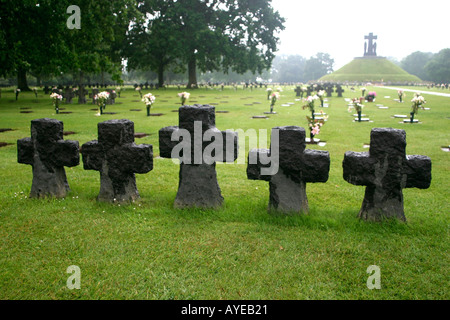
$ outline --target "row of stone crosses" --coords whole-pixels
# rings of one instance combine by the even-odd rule
[[[305,94],[306,98],[307,97],[311,95],[314,91],[324,90],[326,92],[326,96],[328,97],[332,97],[332,93],[335,92],[337,93],[337,97],[343,97],[343,95],[342,95],[345,91],[340,84],[328,83],[324,83],[322,84],[311,84],[307,86],[302,86],[298,85],[294,90],[296,94],[297,97],[303,98]]]
[[[18,163],[32,165],[33,177],[30,197],[37,198],[50,196],[65,197],[69,189],[64,167],[79,166],[81,153],[85,170],[95,170],[100,172],[100,191],[97,200],[105,202],[129,202],[139,199],[139,194],[136,185],[135,174],[149,173],[153,168],[153,146],[147,144],[135,145],[134,124],[131,120],[111,120],[98,123],[98,139],[83,144],[80,152],[79,141],[63,140],[63,123],[58,120],[45,118],[31,121],[31,137],[18,140]],[[374,128],[371,133],[370,152],[346,152],[343,162],[343,178],[351,184],[366,186],[365,196],[358,216],[363,219],[376,221],[393,217],[405,221],[402,188],[415,188],[427,189],[431,183],[431,158],[418,155],[406,156],[406,134],[404,130],[385,128]],[[263,174],[263,169],[269,166],[260,159],[271,154],[273,149],[254,149],[249,152],[248,159],[258,159],[249,163],[247,169],[247,179],[268,181],[270,188],[269,210],[286,214],[308,212],[308,202],[306,192],[306,183],[326,182],[329,176],[330,158],[328,151],[305,149],[305,129],[297,126],[275,127],[279,137],[279,171],[271,175]],[[215,162],[208,164],[203,160],[195,164],[180,163],[179,186],[174,205],[178,208],[189,207],[214,208],[221,206],[224,200],[216,177]],[[238,133],[230,131],[219,131],[215,126],[215,107],[207,105],[181,106],[179,110],[179,126],[164,127],[159,132],[160,157],[171,158],[173,149],[179,143],[172,137],[183,128],[193,136],[196,125],[201,121],[202,134],[211,129],[222,133],[225,143],[223,144],[224,154],[232,152],[233,157],[223,157],[222,162],[234,162],[238,156]],[[209,147],[207,142],[195,146],[192,138],[191,149]]]

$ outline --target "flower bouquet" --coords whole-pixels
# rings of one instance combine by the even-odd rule
[[[267,100],[270,100],[270,95],[271,95],[273,91],[272,88],[267,88],[266,92],[267,90]]]
[[[38,94],[38,89],[35,87],[32,89],[35,95],[35,98],[37,98]]]
[[[314,143],[314,137],[319,134],[322,127],[325,123],[325,119],[321,120],[314,119],[310,117],[306,116],[306,117],[308,121],[308,125],[310,132],[310,142],[313,143]]]
[[[302,106],[302,110],[303,109],[309,108],[312,114],[312,118],[314,121],[315,117],[314,115],[315,109],[314,103],[315,101],[316,100],[320,98],[316,95],[312,96],[308,96],[306,99],[305,98],[306,104]]]
[[[423,109],[423,104],[426,104],[426,101],[423,96],[419,93],[415,93],[415,95],[413,99],[410,101],[413,103],[411,107],[411,111],[410,116],[411,114],[410,121],[412,124],[416,113],[418,113],[418,109],[421,108]]]
[[[147,116],[150,116],[150,110],[152,105],[155,101],[156,100],[155,96],[154,96],[150,93],[144,95],[142,101],[146,104],[147,112]]]
[[[361,89],[363,98],[365,95],[365,93],[367,89],[364,87],[362,88]]]
[[[100,114],[103,114],[103,110],[106,106],[106,101],[108,100],[110,93],[106,91],[104,91],[99,93],[93,98],[96,100],[97,104],[98,105],[100,110]]]
[[[376,96],[376,92],[372,91],[371,92],[370,91],[366,97],[366,99],[368,102],[372,102],[375,101]]]
[[[62,95],[59,94],[55,92],[50,95],[50,99],[51,97],[53,101],[53,105],[55,109],[57,115],[58,113],[59,115],[59,102],[63,99]]]
[[[399,100],[400,102],[404,102],[402,100],[404,99],[402,98],[406,96],[406,94],[402,91],[404,90],[398,90],[398,94]]]
[[[186,92],[181,92],[183,93],[178,93],[179,98],[180,96],[181,101],[181,105],[184,106],[186,102],[189,98],[190,97],[190,93]]]
[[[120,99],[121,87],[116,87],[116,91]]]
[[[350,113],[352,109],[355,109],[357,111],[358,117],[358,122],[361,122],[361,116],[362,110],[364,106],[361,102],[362,99],[354,98],[353,98],[351,103],[348,110]]]
[[[320,90],[317,92],[317,96],[319,97],[321,103],[321,107],[323,107],[324,102],[325,90]]]
[[[141,98],[142,98],[142,94],[141,89],[142,91],[141,86],[140,88],[139,86],[134,89],[139,92]]]
[[[19,92],[20,94],[21,90],[17,88],[15,91],[16,96],[16,100],[18,100]]]
[[[277,91],[278,92],[273,92],[270,96],[271,103],[270,108],[270,113],[273,113],[273,109],[276,102],[280,97],[280,93]]]

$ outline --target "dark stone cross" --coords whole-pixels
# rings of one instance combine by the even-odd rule
[[[331,86],[327,86],[325,90],[326,90],[327,94],[327,97],[332,97],[332,93],[334,92],[333,87],[334,86],[329,85]]]
[[[142,174],[147,173],[153,169],[153,149],[152,145],[142,144],[137,146],[134,142],[134,123],[129,120],[110,120],[104,122],[98,123],[98,140],[91,141],[82,145],[81,150],[83,161],[84,169],[100,171],[100,191],[98,197],[98,201],[109,202],[124,202],[133,201],[140,198],[136,185],[135,173]]]
[[[269,206],[269,210],[274,210],[289,214],[290,213],[308,213],[309,209],[306,191],[306,183],[326,182],[328,178],[330,166],[330,161],[329,152],[323,151],[305,149],[305,129],[297,126],[289,126],[287,127],[277,127],[272,129],[272,138],[270,150],[264,149],[254,149],[249,152],[248,160],[247,175],[248,179],[268,181],[270,190]],[[272,157],[272,161],[278,161],[279,165],[277,171],[269,175],[262,171],[263,168],[268,168],[269,166],[263,158]],[[279,138],[277,142],[276,135],[277,130]]]
[[[303,92],[301,87],[299,86],[297,86],[296,89],[293,90],[296,92],[296,96],[299,97],[300,97],[302,92]]]
[[[18,163],[27,164],[32,166],[33,174],[33,178],[30,196],[32,198],[39,198],[48,196],[61,197],[65,197],[70,188],[66,176],[64,166],[71,167],[79,165],[79,141],[63,140],[63,122],[53,119],[44,118],[31,121],[31,138],[24,138],[17,141],[18,155]]]
[[[224,200],[219,186],[215,167],[217,161],[224,162],[234,162],[238,156],[238,133],[230,131],[220,131],[215,126],[215,107],[208,105],[195,105],[193,106],[182,106],[179,110],[179,126],[173,126],[160,129],[159,134],[159,140],[160,156],[164,158],[175,158],[180,160],[179,186],[174,204],[175,208],[190,207],[213,208],[221,206]],[[206,151],[210,152],[209,156]]]
[[[406,220],[404,213],[402,188],[414,188],[427,189],[431,183],[431,161],[429,157],[417,155],[407,156],[405,151],[406,145],[406,132],[403,130],[387,128],[374,128],[371,132],[370,152],[346,152],[343,162],[343,178],[351,184],[366,186],[365,196],[358,216],[365,220],[380,221],[384,218],[394,217],[404,221]]]
[[[366,44],[365,47],[364,56],[376,56],[376,44],[374,44],[373,40],[377,40],[377,36],[374,36],[373,33],[369,33],[369,35],[364,37],[365,40],[368,40],[368,47]]]
[[[64,95],[65,101],[67,104],[71,104],[72,102],[72,100],[74,96],[73,89],[69,87],[66,87],[64,91]]]
[[[345,92],[343,88],[341,86],[337,86],[337,89],[336,87],[335,91],[338,95],[336,96],[340,97],[344,97],[342,95],[343,92]]]

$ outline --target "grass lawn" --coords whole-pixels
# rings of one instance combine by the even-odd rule
[[[398,103],[396,91],[367,86],[368,91],[377,91],[375,103],[366,103],[364,111],[374,122],[354,123],[343,98],[331,97],[325,110],[330,118],[317,137],[327,142],[325,146],[306,146],[331,152],[330,178],[327,183],[309,184],[307,188],[310,214],[291,217],[269,215],[267,211],[269,192],[268,182],[247,180],[245,164],[217,164],[218,180],[226,203],[220,210],[174,209],[173,205],[178,185],[179,166],[168,159],[158,159],[158,129],[178,123],[178,113],[171,112],[180,106],[176,88],[150,91],[158,97],[151,113],[165,113],[160,117],[146,117],[145,106],[136,92],[130,89],[123,91],[116,104],[105,109],[118,114],[97,116],[92,104],[61,105],[72,114],[55,114],[50,98],[42,93],[35,99],[34,94],[22,92],[17,102],[12,91],[3,89],[0,101],[0,128],[15,129],[0,134],[0,142],[11,143],[0,150],[0,299],[326,299],[449,299],[449,207],[450,154],[440,148],[449,145],[450,98],[426,95],[428,111],[420,110],[417,116],[421,124],[402,124],[391,116],[395,114],[409,114],[412,93],[407,93],[406,103]],[[151,134],[135,142],[152,144],[154,149],[154,171],[136,177],[141,200],[129,205],[97,203],[99,172],[83,170],[83,165],[65,169],[72,192],[64,199],[28,199],[32,178],[31,167],[17,163],[17,139],[30,136],[30,120],[45,117],[62,120],[66,131],[76,132],[66,138],[84,143],[97,138],[97,123],[113,118],[134,120],[136,131]],[[404,189],[404,204],[407,223],[392,221],[372,224],[356,218],[364,196],[364,188],[348,184],[342,177],[342,160],[346,151],[367,151],[363,145],[370,142],[370,130],[375,127],[403,128],[407,133],[407,154],[428,155],[432,160],[432,184],[428,190]],[[226,87],[224,91],[203,89],[191,91],[190,103],[217,104],[216,110],[227,110],[231,113],[215,115],[218,129],[270,129],[277,126],[296,125],[306,127],[308,111],[301,109],[302,102],[295,101],[294,87],[283,87],[282,97],[274,109],[279,113],[266,120],[250,118],[269,110],[265,89],[247,90]],[[366,271],[370,265],[380,266],[382,290],[368,290],[366,283],[369,275]],[[81,290],[69,290],[66,285],[69,275],[66,271],[73,264],[81,269]],[[360,96],[359,88],[354,94],[345,86],[344,98]],[[241,144],[240,152],[245,158],[249,150]],[[390,109],[378,109],[375,104],[383,104]],[[289,102],[295,103],[289,107],[281,105]],[[143,109],[139,113],[129,109]]]

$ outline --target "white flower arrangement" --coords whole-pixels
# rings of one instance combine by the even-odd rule
[[[144,95],[142,100],[147,106],[151,106],[155,101],[156,100],[155,96],[150,93]]]

